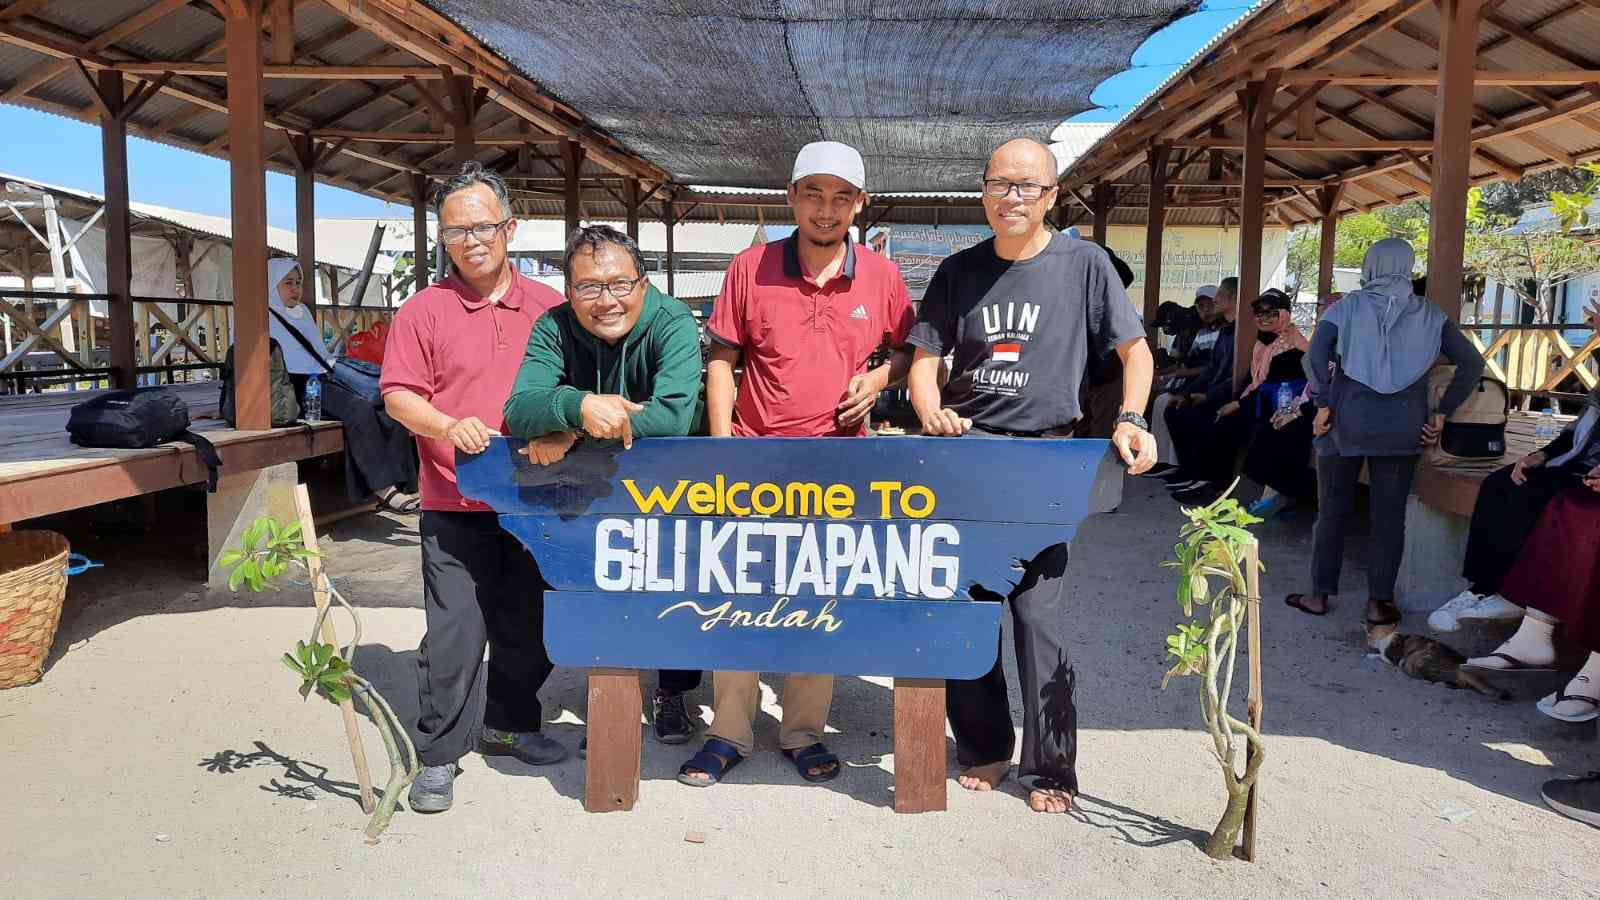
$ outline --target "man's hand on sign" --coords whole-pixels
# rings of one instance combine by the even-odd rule
[[[443,437],[459,450],[477,455],[487,449],[490,437],[500,436],[499,432],[488,427],[477,417],[468,416],[451,422],[444,431]]]
[[[948,408],[942,408],[922,421],[922,431],[925,436],[960,436],[972,428],[972,420],[958,415],[955,411]]]
[[[1529,470],[1541,468],[1546,464],[1547,458],[1543,452],[1534,452],[1520,459],[1513,467],[1510,478],[1514,485],[1521,486],[1526,484]]]
[[[1315,418],[1313,422],[1313,431],[1315,435],[1320,436],[1325,435],[1331,431],[1333,417],[1331,408],[1324,407],[1317,410]]]
[[[618,395],[606,394],[589,394],[582,400],[581,413],[583,427],[589,435],[598,439],[620,439],[625,448],[631,448],[632,436],[630,415],[643,409],[640,405]]]
[[[533,462],[540,465],[550,465],[560,461],[575,443],[578,435],[573,432],[555,432],[530,441],[525,448],[518,450],[519,454],[526,456]]]
[[[887,386],[888,378],[888,366],[881,366],[868,372],[856,375],[850,381],[844,396],[836,408],[836,423],[842,427],[852,427],[864,420],[870,411],[877,398]]]
[[[1129,422],[1122,422],[1116,426],[1111,440],[1132,475],[1139,475],[1149,470],[1158,462],[1157,445],[1154,436],[1149,432]]]

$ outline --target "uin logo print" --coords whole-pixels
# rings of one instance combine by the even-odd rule
[[[1041,309],[1040,305],[1022,301],[1006,301],[985,305],[982,310],[985,337],[989,340],[1029,341],[1037,325]]]

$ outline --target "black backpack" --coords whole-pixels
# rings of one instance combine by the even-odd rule
[[[276,340],[269,338],[270,356],[269,376],[270,424],[273,428],[290,426],[299,419],[301,411],[293,384],[290,379],[281,347]],[[222,418],[232,427],[237,427],[235,369],[235,348],[230,346],[225,358],[221,374],[219,408]]]
[[[191,421],[187,403],[174,392],[159,386],[138,389],[109,391],[78,404],[71,409],[67,426],[71,441],[79,446],[127,449],[142,449],[173,441],[180,441],[194,446],[198,457],[208,470],[208,491],[215,492],[221,459],[211,441],[189,430]]]

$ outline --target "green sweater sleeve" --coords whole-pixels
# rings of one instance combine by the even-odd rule
[[[672,318],[652,341],[651,353],[658,355],[653,362],[656,370],[653,395],[642,403],[643,409],[631,416],[633,434],[638,437],[686,436],[693,427],[700,392],[701,354],[698,330],[692,315],[680,315]]]
[[[508,432],[515,437],[531,439],[555,432],[581,430],[581,405],[585,392],[566,383],[563,347],[564,338],[553,314],[547,313],[538,319],[530,335],[523,362],[503,411]]]

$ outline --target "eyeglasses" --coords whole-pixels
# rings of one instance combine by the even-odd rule
[[[1260,308],[1256,308],[1252,310],[1256,317],[1260,319],[1272,319],[1277,317],[1281,311],[1275,308],[1270,308],[1264,309]]]
[[[573,290],[574,294],[578,299],[589,301],[599,299],[604,292],[609,292],[612,297],[618,299],[625,299],[645,278],[641,277],[634,279],[619,279],[608,283],[598,282],[587,282],[574,285]]]
[[[455,245],[463,243],[469,233],[480,243],[486,243],[493,239],[505,225],[512,220],[509,218],[497,223],[485,223],[467,227],[442,227],[439,232],[441,240],[447,245]]]
[[[1026,201],[1037,200],[1047,191],[1055,187],[1054,185],[1045,185],[1029,182],[1014,182],[1004,179],[986,179],[982,182],[985,195],[994,199],[1002,199],[1015,190],[1019,198]]]

